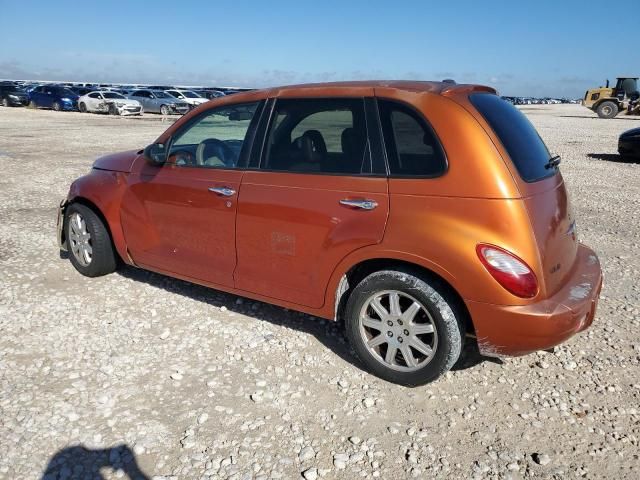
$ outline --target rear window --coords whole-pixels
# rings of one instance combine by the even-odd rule
[[[496,95],[480,93],[470,95],[470,101],[486,120],[502,143],[523,180],[527,182],[533,182],[555,175],[555,168],[545,168],[551,156],[548,149],[536,130],[523,113],[513,106]]]

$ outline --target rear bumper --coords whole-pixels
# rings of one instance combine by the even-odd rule
[[[603,279],[599,261],[595,253],[585,245],[579,245],[575,271],[562,289],[552,297],[533,304],[521,306],[512,306],[496,305],[470,301],[466,302],[475,327],[479,349],[484,355],[497,356],[504,355],[513,356],[525,355],[532,352],[551,348],[565,341],[575,334],[588,328],[593,322]]]

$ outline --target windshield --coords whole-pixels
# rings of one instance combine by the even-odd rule
[[[153,95],[157,98],[174,98],[169,95],[163,92],[155,91],[154,90]]]
[[[24,89],[20,88],[16,86],[11,85],[5,87],[6,91],[10,92],[23,93],[25,92]]]
[[[496,95],[485,93],[476,93],[469,96],[470,101],[485,119],[503,145],[521,177],[525,182],[534,182],[556,174],[556,170],[548,166],[551,155],[547,147],[535,128],[521,111]]]
[[[184,91],[182,92],[181,92],[185,97],[190,98],[201,98],[199,95],[192,91]]]
[[[103,92],[102,94],[105,99],[124,99],[126,98],[122,95],[118,93],[114,92]]]

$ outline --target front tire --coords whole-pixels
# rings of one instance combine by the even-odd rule
[[[65,214],[65,236],[70,254],[69,257],[74,268],[83,275],[89,277],[95,277],[105,275],[114,272],[117,266],[117,259],[109,232],[99,216],[91,209],[83,205],[74,203],[67,208]]]
[[[164,116],[169,115],[169,109],[167,105],[161,105],[160,109],[160,113]]]
[[[53,110],[58,112],[62,110],[60,103],[58,102],[54,102],[52,106]]]
[[[355,287],[348,300],[345,311],[346,334],[358,357],[370,372],[390,382],[408,386],[422,385],[434,381],[453,366],[461,354],[463,339],[462,314],[455,299],[438,281],[424,278],[419,274],[410,270],[380,270],[366,277]]]
[[[600,118],[604,118],[609,119],[613,118],[617,115],[619,110],[617,104],[611,101],[605,101],[597,106],[596,112]]]
[[[10,105],[8,98],[3,98],[2,101],[2,105],[5,107],[9,107]]]
[[[29,103],[28,107],[32,109],[37,109],[37,105],[36,104],[32,99]]]
[[[81,113],[87,113],[87,108],[84,102],[80,102],[78,106]]]

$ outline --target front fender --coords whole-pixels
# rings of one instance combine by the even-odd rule
[[[127,184],[126,173],[121,172],[93,169],[90,173],[72,182],[67,199],[67,203],[75,202],[86,203],[95,208],[105,221],[115,247],[122,260],[131,264],[120,220],[120,213],[121,201]]]

